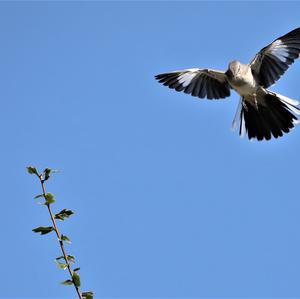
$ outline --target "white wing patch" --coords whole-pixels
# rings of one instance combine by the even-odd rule
[[[182,84],[183,88],[184,87],[188,86],[197,74],[198,73],[198,69],[192,69],[190,70],[189,71],[189,72],[181,74],[178,78],[178,82]]]
[[[276,40],[271,47],[270,52],[284,63],[287,62],[287,58],[289,55],[288,47],[279,40]]]

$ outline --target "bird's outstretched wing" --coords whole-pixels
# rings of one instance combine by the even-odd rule
[[[256,76],[260,85],[266,88],[273,84],[273,83],[279,79],[299,55],[300,51],[300,28],[298,28],[275,40],[269,45],[260,50],[250,64],[250,66],[253,72],[254,76]]]
[[[155,77],[159,82],[168,87],[177,91],[183,91],[186,93],[199,98],[218,99],[224,98],[230,96],[230,86],[227,80],[225,73],[221,71],[206,69],[193,68],[156,75]]]

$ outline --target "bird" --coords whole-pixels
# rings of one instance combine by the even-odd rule
[[[297,106],[299,102],[267,89],[272,85],[284,74],[292,63],[299,57],[300,49],[300,27],[276,39],[258,52],[249,64],[244,64],[237,60],[234,60],[230,62],[226,71],[204,68],[193,68],[169,72],[156,75],[155,78],[160,83],[179,92],[183,92],[199,98],[216,99],[223,99],[231,95],[231,90],[235,90],[240,95],[240,99],[232,125],[233,130],[239,127],[239,136],[248,135],[248,139],[269,140],[273,137],[278,138],[289,132],[298,122],[296,115],[300,115],[300,110]]]

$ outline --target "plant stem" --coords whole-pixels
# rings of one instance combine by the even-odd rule
[[[62,253],[72,280],[73,284],[80,299],[83,299],[80,289],[80,287],[76,285],[74,280],[73,277],[73,271],[69,262],[67,254],[65,250],[63,240],[61,239],[61,235],[57,226],[56,221],[54,217],[53,213],[51,209],[50,204],[46,204],[49,213],[52,221],[55,232],[57,236]],[[43,192],[43,195],[46,200],[46,191],[44,183],[44,179],[42,175],[39,176],[39,177]]]

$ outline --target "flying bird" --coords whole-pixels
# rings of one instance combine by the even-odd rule
[[[266,140],[270,140],[272,136],[277,138],[290,131],[297,122],[297,117],[293,114],[300,115],[300,109],[296,107],[299,103],[295,100],[271,91],[268,88],[280,78],[299,55],[300,51],[300,28],[298,28],[276,39],[272,43],[260,50],[249,64],[243,64],[236,60],[231,61],[226,72],[212,69],[194,68],[170,72],[157,75],[155,77],[159,82],[168,87],[177,91],[182,91],[195,97],[211,99],[223,99],[230,96],[231,89],[234,89],[241,97],[232,125],[233,129],[239,126],[239,133],[242,137],[246,132],[249,139]]]

